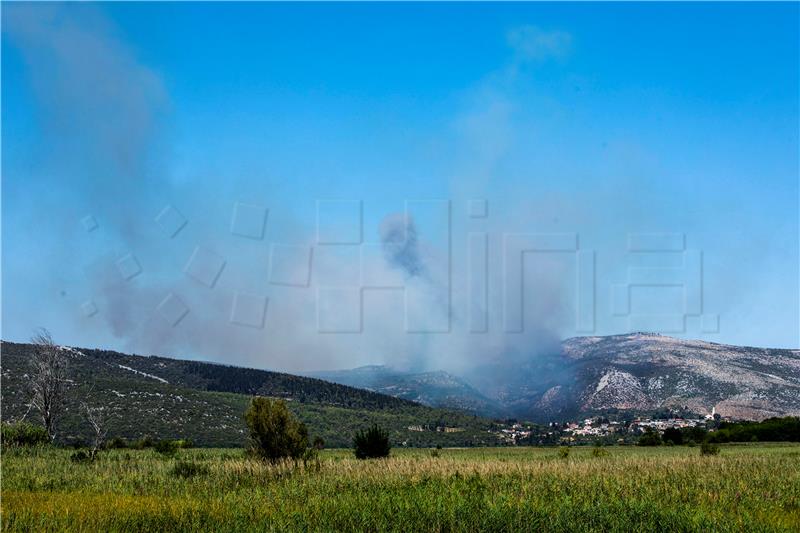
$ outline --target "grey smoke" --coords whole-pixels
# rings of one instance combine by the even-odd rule
[[[139,62],[98,11],[86,19],[93,6],[4,5],[6,27],[28,62],[31,80],[49,136],[41,159],[51,177],[43,184],[52,202],[46,209],[50,226],[38,228],[48,255],[32,278],[64,280],[63,286],[97,302],[98,314],[88,322],[75,312],[82,300],[56,310],[62,317],[76,315],[72,328],[79,336],[58,341],[179,357],[206,358],[232,364],[299,371],[381,363],[420,370],[469,368],[509,356],[516,360],[534,357],[555,333],[561,313],[554,312],[561,294],[557,286],[539,293],[527,316],[544,326],[525,335],[508,337],[500,325],[502,302],[490,300],[492,327],[487,334],[470,335],[464,322],[466,306],[464,269],[452,269],[451,252],[426,240],[410,212],[385,215],[378,229],[383,255],[381,268],[404,277],[406,291],[369,292],[365,298],[363,334],[355,335],[322,335],[317,331],[315,290],[327,273],[343,278],[357,267],[358,258],[339,259],[324,267],[315,261],[309,288],[274,288],[267,283],[268,247],[259,245],[279,238],[281,242],[312,245],[314,241],[301,222],[277,209],[271,212],[265,242],[243,242],[228,234],[231,207],[243,190],[253,199],[270,199],[270,184],[247,182],[238,189],[222,177],[214,190],[198,190],[190,182],[177,186],[170,180],[169,139],[163,139],[161,116],[168,111],[168,97],[156,73]],[[214,288],[200,286],[181,272],[196,245],[208,247],[229,261]],[[264,329],[244,328],[230,322],[233,293],[243,290],[270,297]],[[402,318],[408,304],[435,322],[447,313],[452,320],[452,333],[439,335],[416,335],[405,332]],[[166,238],[154,220],[167,203],[176,205],[189,222],[175,239]],[[177,294],[191,311],[175,328],[158,314],[158,306],[169,293]],[[105,254],[87,254],[74,244],[87,238],[78,221],[89,213],[97,218],[101,227],[91,234],[95,244],[102,235]],[[31,309],[13,310],[36,320],[32,325],[48,325],[39,307],[48,296],[39,287],[27,288]],[[142,274],[126,281],[116,272],[115,260],[127,253],[135,254],[142,266]],[[490,265],[491,295],[502,294],[499,265]],[[454,257],[465,257],[458,240],[454,239]],[[549,285],[548,271],[536,277]],[[31,195],[32,203],[41,202],[44,195]],[[44,211],[40,205],[31,205],[30,212]]]
[[[420,253],[417,231],[413,218],[410,214],[402,213],[388,214],[382,221],[379,229],[384,255],[389,265],[400,269],[409,277],[421,276],[426,269]]]

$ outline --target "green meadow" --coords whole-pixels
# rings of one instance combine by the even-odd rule
[[[698,447],[607,447],[601,452],[589,447],[573,447],[566,458],[557,448],[485,448],[426,450],[394,449],[390,458],[358,461],[349,450],[326,450],[306,461],[272,464],[246,458],[242,449],[183,449],[174,457],[164,457],[152,450],[107,450],[93,462],[73,462],[70,450],[46,447],[5,449],[2,458],[2,526],[5,531],[323,531],[510,531],[800,531],[800,446],[784,444],[724,445],[719,456],[702,456]]]

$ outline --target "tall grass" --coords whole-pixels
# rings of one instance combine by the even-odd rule
[[[632,529],[660,531],[795,531],[800,529],[800,446],[724,446],[719,456],[702,456],[697,448],[659,448],[609,447],[607,455],[593,456],[591,448],[573,448],[568,458],[560,458],[557,450],[535,448],[442,450],[436,458],[426,450],[394,450],[388,459],[356,461],[348,451],[324,451],[317,462],[269,464],[245,458],[240,450],[182,450],[175,459],[162,457],[150,450],[135,451],[111,450],[87,465],[69,462],[69,451],[52,449],[8,450],[2,456],[2,528],[11,531],[53,531],[57,530],[130,531],[145,529],[199,531],[313,530],[428,531],[518,530],[529,531],[627,531]],[[182,463],[193,463],[192,476],[181,475]]]

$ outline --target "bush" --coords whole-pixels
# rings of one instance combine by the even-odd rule
[[[357,432],[354,438],[354,449],[355,457],[359,459],[388,457],[390,453],[391,445],[390,445],[388,433],[376,425],[374,425],[366,431],[362,430]]]
[[[154,447],[156,452],[162,455],[167,456],[174,456],[177,452],[179,448],[179,444],[178,441],[165,439],[157,442]]]
[[[84,450],[78,450],[70,455],[71,462],[76,463],[86,463],[92,461],[92,456]]]
[[[184,461],[178,460],[170,471],[171,475],[183,478],[189,478],[202,475],[205,475],[209,473],[209,469],[207,465],[193,461]]]
[[[703,442],[701,445],[701,455],[705,456],[707,455],[712,456],[720,454],[720,448],[718,445],[708,442]]]
[[[651,428],[647,428],[645,432],[639,439],[637,443],[638,446],[658,446],[662,444],[662,440],[660,434],[656,431]]]
[[[129,447],[136,449],[140,449],[151,448],[155,446],[156,442],[151,436],[147,435],[140,439],[130,444]]]
[[[46,430],[44,427],[25,422],[13,423],[3,423],[0,426],[0,440],[3,446],[22,446],[26,447],[43,445],[48,444],[50,440]]]
[[[670,443],[675,445],[679,445],[683,444],[683,434],[680,429],[676,428],[667,428],[664,432],[663,437],[664,443]]]
[[[317,450],[320,450],[324,449],[325,442],[324,441],[320,436],[316,436],[313,441],[313,448]]]
[[[109,449],[128,449],[128,443],[123,439],[119,437],[114,437],[116,438],[111,439],[106,446]]]
[[[251,402],[245,414],[245,419],[249,432],[248,451],[251,455],[274,462],[282,458],[289,457],[296,459],[302,458],[308,445],[308,432],[306,426],[293,417],[283,400],[272,400],[261,397],[254,397]]]
[[[319,458],[319,450],[313,447],[312,447],[305,450],[302,456],[302,462],[305,467],[311,467],[313,470],[318,471],[321,469],[321,464]]]
[[[571,449],[567,446],[560,446],[558,450],[558,457],[563,458],[561,459],[566,459],[569,457]]]
[[[602,447],[600,446],[594,446],[592,450],[592,456],[596,458],[603,457],[607,455],[608,455],[608,451]]]

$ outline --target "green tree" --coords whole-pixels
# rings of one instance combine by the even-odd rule
[[[643,435],[638,439],[637,445],[642,446],[658,446],[662,444],[662,440],[660,434],[652,428],[648,427]]]
[[[357,432],[354,438],[354,449],[355,457],[360,459],[388,457],[391,449],[388,433],[376,425],[374,425],[366,431],[362,430]]]
[[[283,400],[273,400],[262,397],[253,397],[244,416],[249,432],[248,450],[253,455],[267,460],[274,461],[287,457],[298,459],[302,457],[308,445],[308,432],[306,426],[294,418]]]
[[[666,442],[670,442],[675,445],[679,445],[683,444],[683,435],[680,429],[672,427],[665,430],[663,436],[663,440]]]
[[[682,429],[683,439],[685,441],[698,443],[703,442],[706,438],[708,432],[705,427],[699,426],[692,426],[690,427],[686,427]]]

